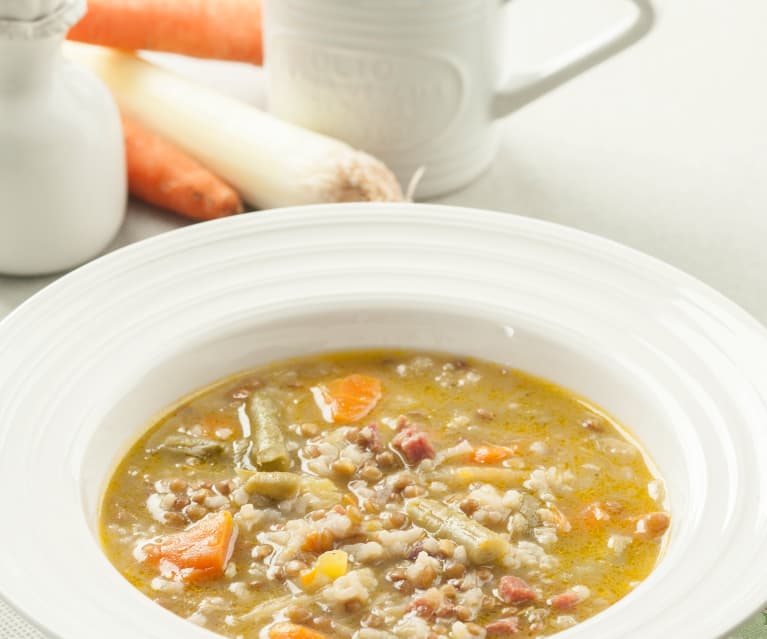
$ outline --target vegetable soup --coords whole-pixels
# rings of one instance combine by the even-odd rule
[[[441,354],[404,351],[367,351],[318,355],[277,363],[219,382],[175,406],[137,442],[118,466],[104,496],[100,521],[103,545],[110,560],[133,585],[170,611],[228,637],[240,639],[539,638],[563,630],[605,609],[632,590],[656,566],[670,522],[661,480],[653,475],[643,454],[624,429],[595,405],[542,379],[489,362]]]

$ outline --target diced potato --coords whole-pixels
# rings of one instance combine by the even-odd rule
[[[311,569],[301,575],[301,581],[304,588],[313,589],[320,587],[346,574],[348,569],[348,557],[347,553],[341,550],[331,550],[321,554]]]

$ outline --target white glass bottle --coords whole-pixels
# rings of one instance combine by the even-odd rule
[[[60,51],[66,31],[85,13],[85,0],[0,0],[0,273],[23,275],[50,273],[73,267],[95,256],[106,247],[121,225],[126,206],[126,176],[124,147],[118,111],[108,91],[98,78],[64,59]]]

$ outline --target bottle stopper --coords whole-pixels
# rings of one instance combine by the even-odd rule
[[[63,33],[76,23],[86,12],[86,0],[0,0],[0,38],[19,40],[28,40],[46,38]]]

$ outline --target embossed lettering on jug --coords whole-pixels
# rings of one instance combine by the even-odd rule
[[[460,111],[463,103],[464,85],[459,68],[449,59],[432,54],[406,55],[353,51],[275,34],[271,43],[268,63],[274,72],[270,74],[270,107],[278,116],[375,152],[402,151],[436,139],[447,130]]]

